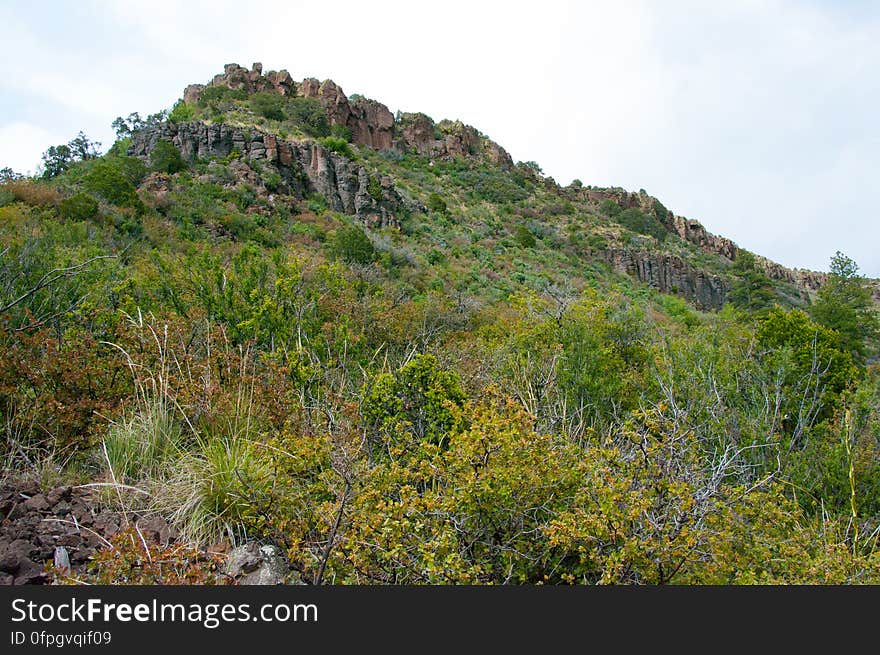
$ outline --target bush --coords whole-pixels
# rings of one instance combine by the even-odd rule
[[[618,215],[622,210],[621,206],[615,201],[611,199],[607,199],[600,204],[600,211],[609,217],[613,217]]]
[[[532,233],[525,225],[518,225],[515,231],[514,238],[519,245],[524,248],[531,248],[535,247],[537,242],[534,235]]]
[[[178,149],[170,141],[160,140],[156,144],[151,154],[151,165],[154,170],[165,173],[173,174],[185,169],[185,164]]]
[[[364,390],[362,413],[370,436],[374,443],[383,443],[388,439],[397,440],[407,432],[420,441],[425,440],[438,445],[445,445],[449,433],[460,424],[454,407],[461,408],[467,398],[458,375],[454,370],[442,369],[434,355],[417,355],[394,374],[384,373],[376,377]]]
[[[382,192],[382,188],[381,184],[377,178],[370,176],[367,187],[367,191],[370,196],[374,201],[379,202],[381,201],[383,196]]]
[[[354,159],[354,154],[348,142],[341,138],[329,136],[318,139],[318,143],[328,150],[342,155],[350,159]]]
[[[286,117],[285,111],[285,101],[284,97],[275,93],[267,92],[261,92],[255,94],[250,98],[249,103],[252,110],[259,115],[271,120],[283,121]]]
[[[325,111],[318,100],[314,98],[298,98],[289,99],[287,106],[287,112],[290,119],[308,135],[314,137],[324,137],[330,135],[348,142],[351,138],[350,130],[342,126],[334,126],[335,132],[330,128]]]
[[[339,124],[335,124],[330,127],[330,136],[341,138],[348,142],[351,142],[352,138],[351,130],[347,127]]]
[[[246,99],[247,95],[244,90],[234,90],[225,86],[209,86],[202,90],[197,104],[199,107],[206,108],[220,109],[224,105],[229,105],[235,101],[240,101]]]
[[[441,196],[436,193],[431,193],[428,198],[427,205],[428,210],[437,213],[444,215],[448,215],[448,208],[446,203]]]
[[[95,193],[111,204],[141,209],[144,205],[139,198],[133,185],[119,167],[109,160],[105,160],[96,163],[90,172],[85,176],[83,183],[86,189]]]
[[[371,241],[362,228],[356,225],[342,227],[335,233],[332,244],[332,250],[335,255],[350,263],[368,264],[376,260],[376,251]]]
[[[660,241],[664,240],[668,233],[661,223],[655,218],[646,215],[637,209],[633,208],[629,208],[617,214],[616,221],[620,224],[637,233],[647,235],[653,236]]]
[[[168,116],[168,120],[174,124],[187,122],[193,119],[195,115],[195,109],[190,105],[181,100],[179,100],[174,106]]]
[[[98,202],[91,196],[85,193],[80,192],[70,197],[66,198],[59,203],[59,212],[62,217],[68,220],[79,221],[84,221],[94,218],[98,212]]]

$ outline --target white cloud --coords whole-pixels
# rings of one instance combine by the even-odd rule
[[[49,145],[61,141],[50,132],[44,128],[26,123],[19,122],[0,126],[0,167],[9,167],[20,173],[33,173],[36,169],[36,162],[40,162],[40,156]]]
[[[226,63],[262,61],[266,68],[287,68],[294,77],[333,77],[347,92],[372,96],[397,109],[465,120],[500,142],[516,159],[535,160],[562,184],[579,177],[584,183],[647,189],[669,206],[756,251],[789,265],[823,267],[838,247],[855,257],[867,272],[880,276],[880,255],[865,245],[878,242],[880,228],[871,219],[868,192],[880,158],[873,110],[880,101],[880,80],[874,72],[880,57],[880,11],[868,5],[762,0],[735,3],[675,2],[476,2],[453,0],[440,4],[389,2],[273,2],[245,5],[228,1],[134,3],[112,0],[56,7],[72,34],[95,34],[95,38],[60,42],[46,37],[39,18],[18,6],[0,7],[7,61],[26,60],[27,67],[7,67],[0,85],[6,104],[26,95],[41,98],[58,113],[54,123],[39,121],[43,130],[66,131],[60,143],[80,130],[109,143],[109,124],[116,115],[152,111],[171,105],[188,82],[205,82]],[[0,110],[0,125],[37,120]]]

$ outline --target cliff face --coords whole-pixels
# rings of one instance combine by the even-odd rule
[[[723,278],[692,267],[677,256],[665,253],[625,249],[609,249],[600,252],[600,256],[617,272],[627,274],[662,292],[680,295],[702,309],[720,309],[724,304],[729,287]]]
[[[711,233],[698,221],[675,215],[671,212],[666,212],[664,216],[659,216],[669,231],[685,241],[693,244],[709,254],[718,255],[731,262],[735,261],[740,249],[732,240]],[[827,281],[827,274],[803,269],[791,269],[763,257],[755,255],[756,262],[771,279],[787,283],[797,288],[805,298],[817,291]],[[656,213],[658,205],[662,207],[657,199],[644,192],[629,192],[619,188],[603,189],[590,189],[579,190],[581,197],[597,203],[611,199],[624,208],[635,208],[647,214]]]
[[[134,134],[129,153],[136,156],[148,157],[159,140],[171,141],[180,151],[184,158],[228,157],[235,149],[243,157],[257,161],[276,170],[289,191],[301,197],[317,192],[325,197],[331,209],[358,217],[364,223],[371,226],[398,225],[397,214],[405,204],[388,177],[374,176],[379,185],[370,185],[370,175],[362,165],[330,151],[316,143],[287,141],[255,129],[197,122],[177,124],[167,122]]]

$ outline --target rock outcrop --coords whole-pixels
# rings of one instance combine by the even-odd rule
[[[727,284],[723,278],[692,267],[677,256],[667,253],[625,249],[609,249],[600,251],[600,255],[615,271],[629,275],[664,293],[676,294],[685,298],[701,309],[719,309],[723,306],[728,290]]]
[[[253,64],[250,70],[236,64],[227,64],[224,68],[224,73],[216,75],[208,85],[194,84],[187,86],[184,91],[183,100],[188,103],[197,103],[203,90],[208,86],[225,86],[235,90],[242,90],[249,94],[260,92],[273,92],[287,96],[296,95],[296,84],[287,70],[267,72],[264,76],[262,72],[262,64],[257,62]]]
[[[326,199],[330,209],[355,216],[365,224],[374,227],[399,225],[398,214],[405,205],[389,177],[373,176],[378,184],[371,184],[371,175],[362,165],[311,141],[288,141],[256,129],[198,122],[175,124],[168,122],[135,133],[128,154],[146,158],[160,140],[170,141],[178,148],[185,159],[218,157],[223,159],[236,150],[244,158],[248,158],[277,170],[287,191],[304,198],[312,193],[319,193]]]
[[[353,143],[380,150],[390,149],[393,143],[394,117],[387,106],[374,100],[358,97],[350,102],[341,88],[331,80],[326,80],[322,83],[313,78],[308,78],[301,84],[301,94],[308,98],[316,98],[324,109],[330,124],[343,126],[350,130]]]
[[[707,253],[721,256],[731,262],[735,261],[740,249],[732,240],[710,233],[700,222],[666,211],[664,216],[658,216],[669,231]],[[756,255],[755,260],[759,267],[772,279],[792,285],[806,298],[816,292],[827,280],[827,274],[803,269],[791,269],[763,257]],[[657,199],[642,191],[637,193],[618,188],[578,188],[573,191],[580,197],[598,204],[610,199],[616,202],[624,209],[635,208],[644,213],[657,215],[657,208],[662,206]]]
[[[431,118],[421,113],[407,113],[400,116],[397,133],[397,144],[399,149],[415,152],[421,155],[434,158],[465,157],[479,156],[508,171],[513,168],[513,161],[509,154],[500,146],[487,138],[474,128],[457,121],[445,120],[435,124]]]
[[[255,62],[250,70],[236,64],[227,64],[222,74],[217,74],[208,85],[194,84],[186,87],[183,98],[186,103],[197,103],[206,86],[224,86],[249,93],[274,92],[286,96],[298,96],[317,99],[326,113],[329,124],[345,127],[350,131],[352,143],[378,150],[407,149],[432,157],[478,156],[494,164],[510,170],[513,166],[513,159],[501,146],[487,138],[474,128],[457,121],[442,121],[435,126],[433,120],[423,114],[404,114],[399,123],[387,106],[377,101],[357,96],[347,97],[342,88],[332,80],[320,81],[314,78],[307,78],[297,85],[286,70],[262,73],[262,64]],[[410,125],[413,120],[418,124],[414,127]]]

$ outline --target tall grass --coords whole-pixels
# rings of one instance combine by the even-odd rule
[[[110,489],[120,503],[135,502],[127,487],[140,489],[140,508],[160,513],[177,527],[183,539],[197,545],[209,544],[221,538],[235,542],[244,537],[246,519],[253,504],[253,495],[271,478],[271,472],[259,455],[259,434],[253,419],[253,383],[249,375],[252,359],[246,348],[233,353],[228,343],[222,338],[217,361],[238,361],[237,370],[224,370],[226,385],[233,387],[232,398],[220,388],[212,373],[210,353],[216,349],[210,328],[205,332],[207,360],[194,365],[189,354],[178,355],[165,326],[158,330],[139,314],[131,323],[155,348],[150,366],[137,361],[128,352],[118,346],[128,359],[136,389],[134,405],[119,419],[111,423],[103,440],[101,453]],[[181,406],[178,390],[200,388],[198,396],[203,407]]]

